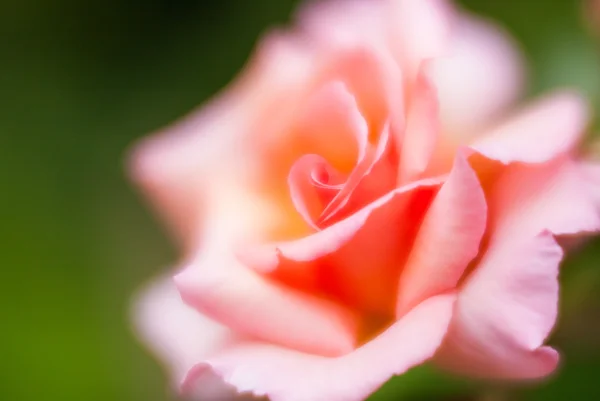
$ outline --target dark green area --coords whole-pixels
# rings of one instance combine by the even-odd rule
[[[115,0],[4,0],[0,5],[0,277],[0,400],[115,401],[168,401],[167,383],[157,364],[132,337],[127,316],[130,296],[140,284],[173,262],[176,256],[168,239],[123,175],[124,156],[132,141],[168,123],[197,106],[225,85],[244,64],[261,32],[274,24],[287,22],[295,0],[234,0],[205,2],[186,0],[119,1]],[[581,28],[578,2],[563,0],[532,1],[468,0],[468,7],[503,21],[518,38],[531,60],[532,94],[559,85],[577,86],[598,104],[600,92],[600,57],[594,44]],[[565,279],[561,328],[554,339],[565,352],[565,363],[555,379],[535,389],[509,390],[508,401],[520,395],[527,400],[597,400],[600,396],[596,378],[600,376],[600,330],[597,326],[600,248],[592,245],[570,261]],[[467,393],[481,390],[481,385],[467,385],[424,367],[390,383],[373,400],[399,400],[468,399]],[[483,390],[501,394],[508,390]]]

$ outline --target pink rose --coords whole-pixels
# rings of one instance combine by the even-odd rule
[[[428,360],[457,373],[486,378],[532,379],[545,377],[556,368],[559,353],[544,343],[557,319],[558,269],[563,253],[554,237],[599,230],[598,170],[578,160],[575,152],[589,120],[585,103],[573,93],[559,91],[511,113],[507,110],[520,94],[522,71],[520,56],[499,28],[458,11],[444,0],[321,1],[301,10],[296,29],[268,34],[244,73],[218,99],[180,124],[144,141],[133,155],[132,174],[181,243],[185,258],[173,281],[161,278],[142,295],[134,312],[140,336],[171,366],[175,382],[207,399],[232,388],[241,394],[267,395],[273,401],[361,401],[392,377]]]

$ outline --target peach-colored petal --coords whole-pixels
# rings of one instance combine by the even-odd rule
[[[325,159],[317,155],[310,154],[302,157],[293,165],[288,178],[288,182],[290,189],[290,194],[296,210],[300,213],[306,222],[314,228],[318,229],[317,223],[321,215],[327,206],[342,189],[345,181],[345,177],[337,171],[332,168]]]
[[[360,112],[354,96],[343,82],[334,81],[324,85],[320,90],[308,98],[293,129],[292,137],[287,138],[290,143],[298,142],[296,148],[301,149],[306,149],[323,157],[336,169],[348,172],[353,168],[355,164],[365,156],[367,150],[369,131],[367,124]]]
[[[342,80],[356,99],[360,110],[369,125],[371,138],[382,132],[385,125],[389,123],[399,125],[403,123],[404,116],[403,95],[404,87],[402,71],[389,54],[370,47],[359,47],[341,52],[337,50],[337,59],[331,63],[329,73],[333,79]]]
[[[550,160],[573,149],[581,138],[589,121],[588,110],[586,103],[581,97],[573,93],[565,92],[559,92],[541,99],[497,127],[479,137],[472,143],[472,147],[483,155],[506,164],[513,162],[540,163]]]
[[[348,217],[312,235],[288,242],[255,247],[240,254],[241,259],[257,270],[269,274],[293,287],[322,292],[353,307],[384,314],[393,313],[393,305],[401,264],[409,250],[408,245],[414,235],[418,224],[441,183],[441,179],[428,179],[411,184],[393,191]]]
[[[400,183],[405,183],[419,178],[426,169],[435,148],[440,127],[438,113],[438,103],[436,91],[432,84],[428,73],[429,63],[422,62],[413,90],[413,94],[410,100],[405,131],[401,145],[400,156],[399,177]]]
[[[433,201],[421,225],[410,254],[401,276],[396,307],[396,316],[401,316],[424,299],[455,288],[468,265],[478,253],[480,243],[486,227],[487,208],[484,193],[475,174],[462,154],[458,154],[453,170]]]
[[[317,227],[316,222],[325,208],[339,191],[330,185],[331,179],[341,181],[339,170],[347,172],[352,171],[357,163],[363,162],[368,150],[368,127],[358,108],[355,100],[341,81],[328,84],[309,100],[305,110],[294,128],[298,143],[295,149],[305,149],[317,154],[303,156],[295,162],[290,171],[288,178],[292,200],[297,210],[312,227]]]
[[[560,159],[537,165],[524,165],[516,164],[507,166],[498,181],[494,186],[489,198],[494,235],[523,238],[547,230],[558,235],[578,234],[584,232],[594,232],[600,230],[600,212],[597,202],[590,191],[591,186],[579,164],[566,158]]]
[[[563,252],[551,234],[546,232],[527,240],[500,239],[491,243],[484,257],[461,290],[455,308],[455,316],[449,330],[448,337],[437,358],[440,365],[457,372],[482,377],[490,377],[510,379],[532,379],[544,377],[554,370],[558,362],[558,352],[542,345],[556,321],[558,305],[558,270]]]
[[[189,385],[208,372],[212,371],[237,388],[240,392],[269,397],[273,401],[362,401],[394,375],[398,375],[427,360],[435,353],[445,334],[451,318],[455,295],[449,294],[429,298],[376,338],[350,354],[336,358],[326,358],[302,353],[266,344],[248,343],[233,347],[217,356],[200,362],[188,375],[185,385]]]
[[[557,274],[562,252],[551,234],[572,234],[600,229],[598,207],[591,196],[580,165],[564,157],[537,165],[515,164],[507,166],[492,190],[489,199],[491,226],[491,237],[483,258],[467,280],[457,302],[457,318],[450,331],[449,341],[440,356],[441,362],[446,367],[473,375],[509,378],[533,378],[542,377],[552,372],[558,361],[558,352],[542,345],[555,322],[558,298]]]
[[[132,315],[134,320],[134,328],[141,340],[170,368],[174,386],[179,386],[186,374],[198,361],[207,358],[231,343],[242,339],[228,328],[200,314],[183,302],[173,282],[171,277],[160,277],[147,286],[135,301]],[[196,387],[195,395],[202,399],[233,399],[233,395],[230,389],[225,386],[220,379],[202,381],[202,385]]]
[[[397,157],[395,140],[397,136],[392,133],[392,128],[388,123],[380,136],[376,149],[368,154],[356,167],[349,176],[345,184],[323,211],[318,223],[322,227],[329,225],[346,217],[388,193],[397,186]]]
[[[478,133],[479,128],[486,125],[500,117],[517,99],[523,90],[524,61],[515,44],[507,34],[492,22],[482,20],[470,15],[459,16],[453,25],[446,54],[431,63],[431,73],[438,92],[440,107],[440,115],[444,129],[454,142],[463,143],[472,135]]]
[[[338,305],[320,298],[291,289],[262,277],[256,272],[239,263],[231,253],[224,249],[211,254],[206,252],[174,278],[184,301],[199,311],[237,331],[253,336],[260,339],[307,352],[323,355],[339,355],[349,352],[354,348],[357,330],[357,320],[353,313]]]

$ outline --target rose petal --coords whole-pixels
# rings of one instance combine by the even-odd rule
[[[591,197],[594,200],[596,207],[600,209],[600,165],[596,162],[583,162],[578,165],[581,171],[585,186],[586,186]]]
[[[396,308],[396,315],[401,316],[424,299],[455,288],[468,265],[478,253],[480,243],[486,227],[487,207],[484,193],[474,172],[462,154],[459,154],[455,161],[454,168],[433,201],[421,225],[400,280]]]
[[[247,143],[256,128],[256,122],[261,121],[261,132],[267,131],[273,119],[272,109],[277,108],[277,116],[287,116],[295,106],[295,101],[305,89],[315,67],[309,51],[290,36],[282,33],[273,33],[264,39],[243,75],[237,78],[227,90],[197,112],[192,114],[173,126],[142,141],[135,147],[131,156],[129,169],[132,179],[142,188],[158,211],[184,246],[190,248],[198,243],[198,233],[204,214],[202,207],[206,183],[217,180],[214,173],[233,172],[247,176],[255,173],[257,161],[250,158],[248,152],[240,152],[240,144]]]
[[[323,211],[318,222],[319,227],[324,227],[349,216],[363,207],[383,196],[395,188],[397,181],[397,157],[395,141],[396,136],[392,133],[392,129],[389,124],[385,126],[375,150],[360,162],[348,178],[345,184]]]
[[[271,401],[362,401],[394,375],[402,374],[412,367],[421,364],[433,355],[444,337],[451,318],[455,296],[450,294],[433,297],[422,303],[376,338],[350,354],[336,358],[326,358],[297,352],[270,345],[248,343],[233,347],[217,356],[200,363],[189,373],[185,385],[189,385],[211,370],[242,392],[246,392],[261,396],[267,395]]]
[[[548,161],[572,149],[582,136],[589,119],[587,105],[577,94],[565,92],[559,92],[541,99],[511,118],[506,122],[477,138],[476,138],[471,147],[487,157],[507,164],[512,162],[541,163]]]
[[[403,124],[404,115],[403,96],[404,91],[403,72],[389,53],[369,46],[357,46],[349,49],[331,48],[324,49],[324,57],[330,59],[323,73],[322,80],[338,80],[343,82],[354,96],[360,110],[370,129],[370,139],[374,144],[377,140],[376,136],[382,132],[386,124],[399,125]]]
[[[508,166],[494,185],[489,199],[494,235],[523,238],[547,230],[557,235],[576,234],[583,232],[594,232],[600,230],[600,210],[590,191],[591,187],[585,178],[584,173],[578,164],[566,158],[562,158],[554,161],[534,166],[517,164]]]
[[[298,149],[306,149],[323,157],[335,168],[341,171],[349,172],[359,160],[363,159],[367,151],[369,131],[367,124],[360,111],[354,97],[343,82],[335,81],[327,84],[308,99],[293,129],[294,134],[287,140],[300,142],[293,148]]]
[[[393,36],[398,42],[397,52],[405,67],[411,77],[416,76],[421,63],[426,60],[444,55],[451,32],[453,11],[450,2],[443,0],[399,0],[390,2],[393,23],[391,28]]]
[[[442,181],[438,178],[419,181],[393,191],[348,217],[314,234],[297,240],[263,246],[257,246],[242,252],[240,256],[244,262],[261,272],[269,274],[293,287],[326,293],[351,306],[385,314],[393,314],[393,305],[401,264],[405,258],[419,222]]]
[[[312,0],[301,4],[297,14],[298,25],[317,43],[327,43],[333,48],[350,48],[367,44],[371,46],[380,46],[386,44],[385,30],[382,21],[388,22],[389,15],[386,1],[354,0],[338,0],[316,1]]]
[[[318,43],[327,43],[330,48],[348,48],[365,47],[391,53],[402,66],[414,74],[422,60],[438,56],[443,52],[449,35],[453,11],[447,0],[428,0],[414,1],[410,0],[380,1],[362,0],[313,1],[301,8],[298,20],[305,32]]]
[[[179,386],[186,374],[198,361],[206,358],[233,342],[242,339],[228,328],[200,314],[196,311],[183,303],[171,277],[161,277],[150,284],[134,302],[132,314],[135,330],[140,338],[169,368],[172,374],[174,386]],[[224,385],[220,379],[205,380],[201,386],[197,386],[195,393],[200,399],[225,399],[233,396],[231,389]]]
[[[339,190],[327,185],[319,185],[314,174],[330,179],[331,175],[340,176],[339,170],[349,172],[366,157],[368,146],[368,127],[358,108],[355,100],[342,82],[334,82],[325,86],[321,91],[311,98],[294,129],[294,136],[288,139],[300,142],[293,147],[294,152],[304,149],[308,152],[314,152],[316,155],[306,155],[297,160],[292,167],[288,178],[292,199],[296,208],[308,224],[316,228],[316,222],[323,211]]]
[[[431,73],[438,92],[442,124],[446,133],[452,137],[451,142],[462,144],[474,134],[478,133],[480,127],[501,116],[506,110],[520,95],[523,89],[524,61],[513,40],[504,31],[494,24],[470,15],[458,17],[454,23],[446,54],[431,63]]]
[[[328,356],[344,354],[354,349],[358,324],[356,318],[352,312],[332,302],[288,288],[262,277],[256,272],[243,265],[226,249],[217,249],[212,252],[206,250],[190,265],[174,278],[184,301],[202,313],[237,331],[260,339],[307,352]]]
[[[400,155],[399,178],[401,184],[420,178],[421,173],[425,172],[435,148],[440,128],[438,113],[438,104],[436,91],[432,84],[428,74],[429,63],[423,62],[421,66],[413,90],[413,94],[410,100],[405,131],[401,145]]]
[[[386,122],[401,123],[403,118],[403,94],[404,78],[402,69],[394,55],[389,42],[389,25],[395,23],[391,18],[391,1],[344,0],[311,1],[301,7],[298,20],[310,43],[319,48],[325,58],[333,59],[329,69],[329,75],[340,77],[346,82],[357,99],[362,112],[366,118],[374,134],[378,134]]]
[[[323,211],[327,206],[343,188],[345,177],[330,166],[325,159],[317,155],[305,155],[296,162],[292,168],[288,178],[288,182],[290,189],[290,194],[296,210],[301,214],[305,221],[315,229],[319,229],[317,222]]]
[[[460,292],[455,309],[455,315],[449,331],[448,337],[437,358],[440,365],[457,372],[482,377],[534,379],[546,376],[554,370],[558,362],[558,353],[550,348],[542,346],[556,321],[558,302],[558,283],[557,279],[559,264],[562,258],[562,251],[550,233],[546,232],[524,241],[503,237],[492,242],[483,259],[469,278]]]

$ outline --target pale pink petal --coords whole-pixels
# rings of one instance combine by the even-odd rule
[[[535,235],[544,230],[548,230],[557,235],[567,235],[600,230],[600,210],[591,190],[593,187],[586,178],[585,173],[579,164],[566,158],[562,158],[544,164],[532,165],[515,164],[508,166],[494,185],[489,198],[491,213],[491,221],[495,235],[522,238]]]
[[[294,107],[295,101],[306,88],[315,67],[309,51],[290,36],[282,33],[273,33],[265,38],[245,71],[220,95],[199,111],[192,114],[173,126],[142,140],[133,150],[130,160],[129,171],[132,178],[143,190],[179,240],[187,248],[193,247],[199,240],[199,230],[205,212],[202,207],[206,183],[218,180],[214,172],[249,176],[256,173],[257,160],[243,146],[251,141],[257,129],[256,125],[260,120],[260,130],[264,133],[275,119],[271,110],[276,107],[278,117],[287,116]]]
[[[200,314],[182,301],[171,277],[160,277],[146,287],[135,301],[132,313],[135,331],[142,341],[147,344],[156,356],[167,365],[171,373],[174,386],[179,386],[186,374],[198,361],[207,358],[231,343],[242,339],[228,328]],[[233,399],[234,394],[218,377],[211,380],[204,380],[202,385],[196,386],[195,395],[201,399],[217,400]]]
[[[584,100],[576,94],[567,92],[559,92],[543,98],[534,103],[500,125],[476,138],[471,147],[487,157],[507,164],[512,162],[541,163],[548,161],[569,151],[579,142],[589,121],[588,109]]]
[[[393,21],[390,28],[394,39],[398,41],[395,49],[403,63],[404,67],[412,77],[416,76],[419,67],[423,61],[442,56],[447,52],[447,47],[451,33],[454,11],[449,1],[443,0],[398,0],[389,2],[391,8],[390,12],[393,17]]]
[[[546,232],[526,240],[516,240],[504,237],[493,240],[482,260],[461,289],[455,308],[455,316],[449,330],[448,337],[437,358],[440,365],[456,372],[481,377],[490,377],[508,379],[530,379],[541,378],[551,373],[558,364],[558,353],[543,344],[555,323],[557,316],[559,288],[557,279],[559,264],[562,258],[562,250],[550,233]]]
[[[202,313],[237,331],[260,339],[307,352],[330,356],[344,354],[354,349],[358,324],[355,315],[347,309],[332,302],[291,289],[260,276],[257,272],[243,265],[225,248],[213,252],[205,251],[191,264],[174,278],[184,301]]]
[[[318,45],[326,44],[330,48],[350,48],[365,47],[388,53],[413,75],[417,70],[422,60],[438,56],[443,53],[450,33],[453,10],[448,1],[444,0],[330,0],[324,1],[314,0],[301,8],[298,20],[303,32]]]
[[[228,158],[232,130],[227,127],[232,125],[237,118],[226,120],[219,125],[219,120],[231,95],[203,110],[199,114],[189,117],[173,128],[145,139],[135,148],[131,158],[130,174],[146,194],[153,205],[167,223],[179,241],[187,245],[197,242],[197,231],[203,216],[203,200],[200,190],[208,176],[211,164],[219,165],[214,159],[215,155]],[[208,135],[205,131],[215,133],[217,136]]]
[[[268,396],[271,401],[362,401],[394,375],[399,375],[431,358],[443,339],[451,318],[455,296],[450,294],[433,297],[425,301],[374,339],[350,354],[336,358],[319,357],[265,344],[249,343],[233,347],[217,356],[200,362],[188,375],[186,385],[193,384],[195,380],[211,371],[216,373],[243,393],[250,393],[260,396]]]
[[[484,194],[476,175],[462,154],[459,154],[455,160],[454,168],[433,201],[424,218],[401,276],[396,307],[396,316],[401,316],[424,299],[455,288],[468,265],[478,253],[481,240],[486,227],[487,208]]]
[[[457,318],[451,329],[449,340],[440,357],[444,366],[473,375],[509,378],[539,378],[551,373],[558,362],[558,353],[550,348],[542,346],[556,319],[558,296],[558,283],[556,279],[562,252],[551,234],[576,234],[600,229],[598,209],[579,164],[566,157],[537,165],[513,164],[506,166],[492,189],[489,197],[491,237],[484,255],[466,282],[457,302]]]
[[[419,178],[422,173],[426,170],[436,145],[440,127],[438,113],[438,103],[436,91],[428,74],[429,63],[423,62],[413,88],[413,94],[408,105],[408,112],[405,131],[401,145],[400,155],[399,178],[400,183],[405,183]]]
[[[298,25],[306,35],[317,43],[326,43],[333,48],[349,48],[363,45],[376,46],[386,45],[385,27],[390,15],[385,11],[389,10],[387,0],[313,0],[304,2],[301,6],[297,15]]]
[[[292,287],[326,294],[354,308],[385,314],[393,314],[394,301],[401,264],[406,256],[419,222],[443,180],[438,178],[419,181],[393,191],[348,217],[312,235],[288,242],[256,246],[239,253],[241,260],[258,271],[269,274]]]
[[[600,163],[587,161],[579,164],[584,182],[592,199],[594,200],[596,206],[600,209]]]
[[[442,124],[446,133],[452,136],[452,140],[458,144],[463,143],[471,136],[478,133],[479,128],[502,116],[507,109],[518,99],[523,89],[524,61],[513,40],[501,29],[491,22],[482,20],[470,15],[465,15],[456,19],[448,45],[447,53],[431,62],[431,73],[438,92]]]

